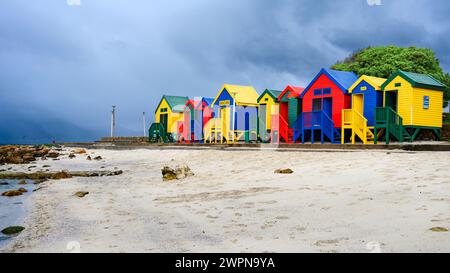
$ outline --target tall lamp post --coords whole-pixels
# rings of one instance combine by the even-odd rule
[[[114,104],[112,107],[111,124],[111,137],[114,137],[115,133],[115,110],[116,106]]]
[[[231,142],[234,142],[235,132],[235,128],[236,130],[235,126],[236,104],[236,98],[237,92],[232,92],[233,96],[233,105],[232,122],[232,130],[233,128],[232,133],[233,141]]]
[[[144,137],[146,137],[146,131],[147,133],[146,126],[146,119],[145,112],[143,112],[143,123]]]

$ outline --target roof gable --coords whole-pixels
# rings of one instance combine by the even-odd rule
[[[163,100],[165,100],[169,106],[170,110],[173,112],[183,112],[184,110],[184,108],[189,99],[188,97],[176,96],[171,96],[163,95],[156,109],[155,113],[156,113],[160,106]]]
[[[261,100],[267,93],[270,97],[271,97],[276,101],[278,97],[282,92],[282,91],[267,89],[265,89],[265,90],[259,97],[257,101],[259,104]]]
[[[278,97],[278,101],[281,101],[288,91],[289,92],[291,93],[286,97],[289,98],[300,97],[301,93],[303,92],[305,88],[301,87],[294,86],[288,85]]]
[[[340,71],[329,69],[322,68],[319,72],[305,89],[302,93],[301,96],[302,98],[305,94],[305,93],[309,91],[311,87],[321,75],[325,75],[339,87],[343,92],[343,93],[347,93],[349,88],[358,80],[358,76],[353,72],[344,71]]]
[[[255,105],[255,107],[258,103],[259,94],[256,91],[252,86],[242,86],[236,85],[224,84],[220,91],[215,98],[213,102],[214,106],[216,104],[222,92],[227,91],[230,97],[234,100],[237,105]]]
[[[374,77],[365,75],[363,75],[348,89],[349,93],[352,93],[355,88],[363,81],[364,81],[370,85],[376,90],[381,90],[381,85],[387,80],[383,78]]]
[[[413,87],[416,87],[441,91],[445,91],[447,87],[443,84],[431,76],[426,74],[422,74],[410,72],[406,72],[401,70],[398,70],[390,76],[382,86],[383,91],[387,85],[391,82],[398,76],[402,77],[404,79],[410,83]]]
[[[211,105],[214,100],[213,98],[207,98],[203,97],[202,99],[195,104],[195,108],[198,110],[203,110],[204,107],[209,107],[207,106]]]

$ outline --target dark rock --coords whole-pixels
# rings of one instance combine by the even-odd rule
[[[164,181],[168,181],[177,179],[177,174],[176,176],[175,170],[167,166],[164,166],[162,170],[163,179]]]
[[[28,192],[28,190],[26,190],[26,189],[21,187],[21,188],[18,189],[18,191],[24,193]]]
[[[76,157],[75,154],[69,154],[68,158],[69,157],[71,159]]]
[[[432,231],[435,232],[448,232],[448,229],[443,227],[433,227],[429,229]]]
[[[52,167],[50,165],[43,165],[43,169],[44,168]]]
[[[102,160],[102,157],[100,156],[98,156],[93,159],[95,160]]]
[[[19,196],[23,194],[24,193],[18,190],[11,190],[9,191],[4,192],[3,191],[2,196],[10,197]]]
[[[55,179],[56,180],[72,178],[72,175],[66,171],[60,171],[62,172],[58,172],[52,175],[51,179]]]
[[[61,155],[57,152],[49,152],[47,155],[47,157],[52,158],[56,158],[60,156]]]
[[[92,160],[91,156],[88,155],[86,159],[87,160]]]
[[[80,192],[76,192],[74,195],[78,197],[82,198],[86,195],[90,193],[86,191],[78,191]]]
[[[8,227],[2,230],[1,232],[6,235],[12,235],[22,232],[25,228],[21,226],[11,226],[9,227]]]
[[[0,182],[0,185],[9,185],[9,183],[5,182]]]
[[[288,168],[284,169],[278,169],[274,171],[274,173],[279,174],[290,174],[294,173],[294,171]]]
[[[19,185],[24,185],[28,183],[24,180],[20,180],[22,181],[18,182]]]

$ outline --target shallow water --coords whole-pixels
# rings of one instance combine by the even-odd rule
[[[23,185],[18,184],[20,180],[1,180],[0,178],[0,194],[6,191],[16,189],[23,187],[29,191],[20,196],[10,197],[0,196],[0,230],[1,230],[9,226],[14,226],[16,225],[23,226],[24,217],[26,209],[25,207],[25,203],[28,197],[36,187],[33,183],[34,181],[30,180],[26,180],[27,184]],[[7,236],[1,233],[0,234],[0,250],[8,244],[14,236]],[[3,183],[9,183],[6,185],[1,185]]]

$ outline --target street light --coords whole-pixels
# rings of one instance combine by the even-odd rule
[[[144,137],[146,137],[146,131],[147,133],[146,126],[146,119],[145,112],[143,112],[143,123]]]
[[[233,130],[232,131],[233,142],[234,142],[235,130],[236,129],[235,126],[235,120],[236,104],[236,98],[237,92],[232,92],[233,96],[233,107],[232,122],[233,122],[232,125]]]
[[[111,137],[114,137],[115,133],[115,110],[116,106],[114,104],[112,107],[111,125]]]

